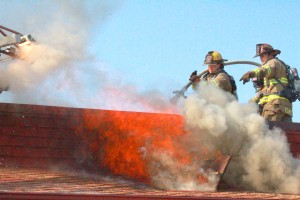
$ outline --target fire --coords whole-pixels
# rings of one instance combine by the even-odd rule
[[[177,169],[173,172],[185,170],[186,167],[194,165],[195,156],[182,145],[184,139],[189,133],[184,128],[184,119],[178,115],[150,113],[111,111],[104,111],[98,112],[91,110],[84,110],[83,117],[85,125],[90,133],[84,137],[88,142],[90,150],[93,152],[93,157],[97,158],[99,166],[110,170],[113,174],[120,175],[142,181],[146,183],[151,183],[151,179],[155,172],[153,172],[153,166],[157,168],[170,167],[167,165],[176,165]],[[202,173],[197,172],[194,174],[193,172],[188,174],[188,178],[181,178],[183,182],[189,179],[197,180],[200,183],[208,183],[208,178]],[[162,155],[171,159],[170,163],[164,163],[159,159]],[[205,151],[203,148],[202,155],[205,156]],[[216,157],[221,157],[221,155],[216,155]]]
[[[149,180],[149,174],[147,170],[147,154],[153,150],[158,148],[167,150],[168,152],[178,154],[178,152],[172,143],[172,138],[185,134],[183,130],[183,120],[180,116],[174,115],[146,113],[131,112],[109,111],[103,111],[99,113],[94,112],[91,110],[87,110],[84,114],[85,123],[89,130],[95,130],[98,135],[86,136],[89,141],[89,145],[93,152],[99,152],[99,164],[109,169],[115,174],[122,175],[141,180]],[[181,160],[186,163],[190,161],[188,158],[182,156]]]

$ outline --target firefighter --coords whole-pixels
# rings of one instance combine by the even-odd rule
[[[203,66],[208,65],[208,73],[204,75],[201,79],[197,76],[197,72],[196,71],[192,73],[189,80],[193,82],[192,87],[195,89],[198,83],[202,80],[209,82],[224,90],[225,91],[229,92],[236,96],[236,86],[233,77],[228,74],[224,69],[224,62],[228,60],[224,59],[223,59],[220,53],[216,51],[209,51],[206,56],[204,61]]]
[[[257,82],[257,93],[250,101],[259,104],[259,109],[260,115],[264,117],[267,121],[279,121],[292,122],[292,103],[286,98],[282,95],[284,88],[288,83],[286,67],[284,63],[276,57],[281,51],[273,48],[270,44],[256,44],[256,55],[253,57],[260,57],[262,64],[261,66],[251,71],[249,71],[242,76],[240,80],[244,84],[250,80],[250,78],[255,78]]]

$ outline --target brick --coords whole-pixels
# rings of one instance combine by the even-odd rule
[[[67,159],[51,158],[53,159],[46,158],[42,158],[36,159],[38,158],[24,157],[20,157],[4,156],[0,156],[0,168],[3,167],[10,167],[29,168],[44,168],[48,169],[53,168],[78,168],[79,166],[75,159]]]
[[[300,146],[300,134],[296,134],[290,133],[292,134],[287,134],[287,136],[288,142],[293,143],[299,143]]]
[[[300,143],[290,143],[290,148],[292,152],[299,152],[300,154]]]
[[[11,126],[15,125],[15,118],[13,116],[6,114],[2,114],[1,112],[0,117],[0,126],[5,125]]]
[[[34,136],[41,137],[60,138],[66,138],[73,139],[77,137],[71,129],[57,128],[38,127],[20,126],[10,126],[2,125],[4,126],[0,126],[0,135],[6,135],[13,136],[11,135],[20,136]]]
[[[28,158],[33,158],[40,159],[38,158],[48,159],[61,158],[61,159],[65,158],[69,159],[73,159],[73,157],[74,149],[67,148],[63,149],[53,148],[32,147],[16,146],[5,146],[1,145],[0,148],[0,154],[1,156],[5,156],[18,157],[19,159]]]
[[[0,135],[0,145],[20,146],[31,147],[40,147],[59,148],[75,148],[75,144],[77,144],[76,140],[72,139],[50,138],[52,137],[30,137],[18,136],[14,136]]]

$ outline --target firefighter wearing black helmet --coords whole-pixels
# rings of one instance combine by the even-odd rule
[[[222,89],[235,95],[236,93],[235,94],[236,85],[232,86],[232,81],[231,83],[230,77],[224,69],[224,62],[228,60],[224,59],[223,59],[220,53],[216,51],[209,51],[206,56],[203,64],[204,66],[208,65],[208,73],[204,75],[201,79],[197,76],[196,71],[192,73],[189,80],[193,82],[192,86],[193,86],[194,89],[200,81],[201,80],[209,82]]]
[[[292,122],[292,103],[288,99],[281,95],[284,88],[288,83],[286,68],[285,64],[276,57],[281,51],[273,48],[270,44],[256,44],[256,55],[253,57],[260,57],[262,64],[261,66],[253,70],[246,73],[241,77],[240,81],[243,81],[243,85],[251,79],[249,78],[255,78],[261,83],[257,90],[257,94],[249,101],[255,102],[259,105],[260,109],[260,113],[266,120],[271,121],[281,121]]]

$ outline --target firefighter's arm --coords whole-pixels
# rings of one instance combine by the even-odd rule
[[[252,70],[253,71],[249,71],[242,76],[240,80],[241,81],[243,81],[243,85],[244,84],[250,80],[250,78],[252,78],[256,77],[260,79],[263,79],[264,77],[269,78],[274,76],[275,74],[276,69],[275,68],[275,63],[272,61],[270,61],[260,67],[257,68]]]
[[[267,77],[265,78],[270,78],[274,77],[276,71],[276,67],[275,60],[271,60],[269,61],[265,64],[260,67],[253,70],[252,71],[256,74],[253,76],[260,78]]]

